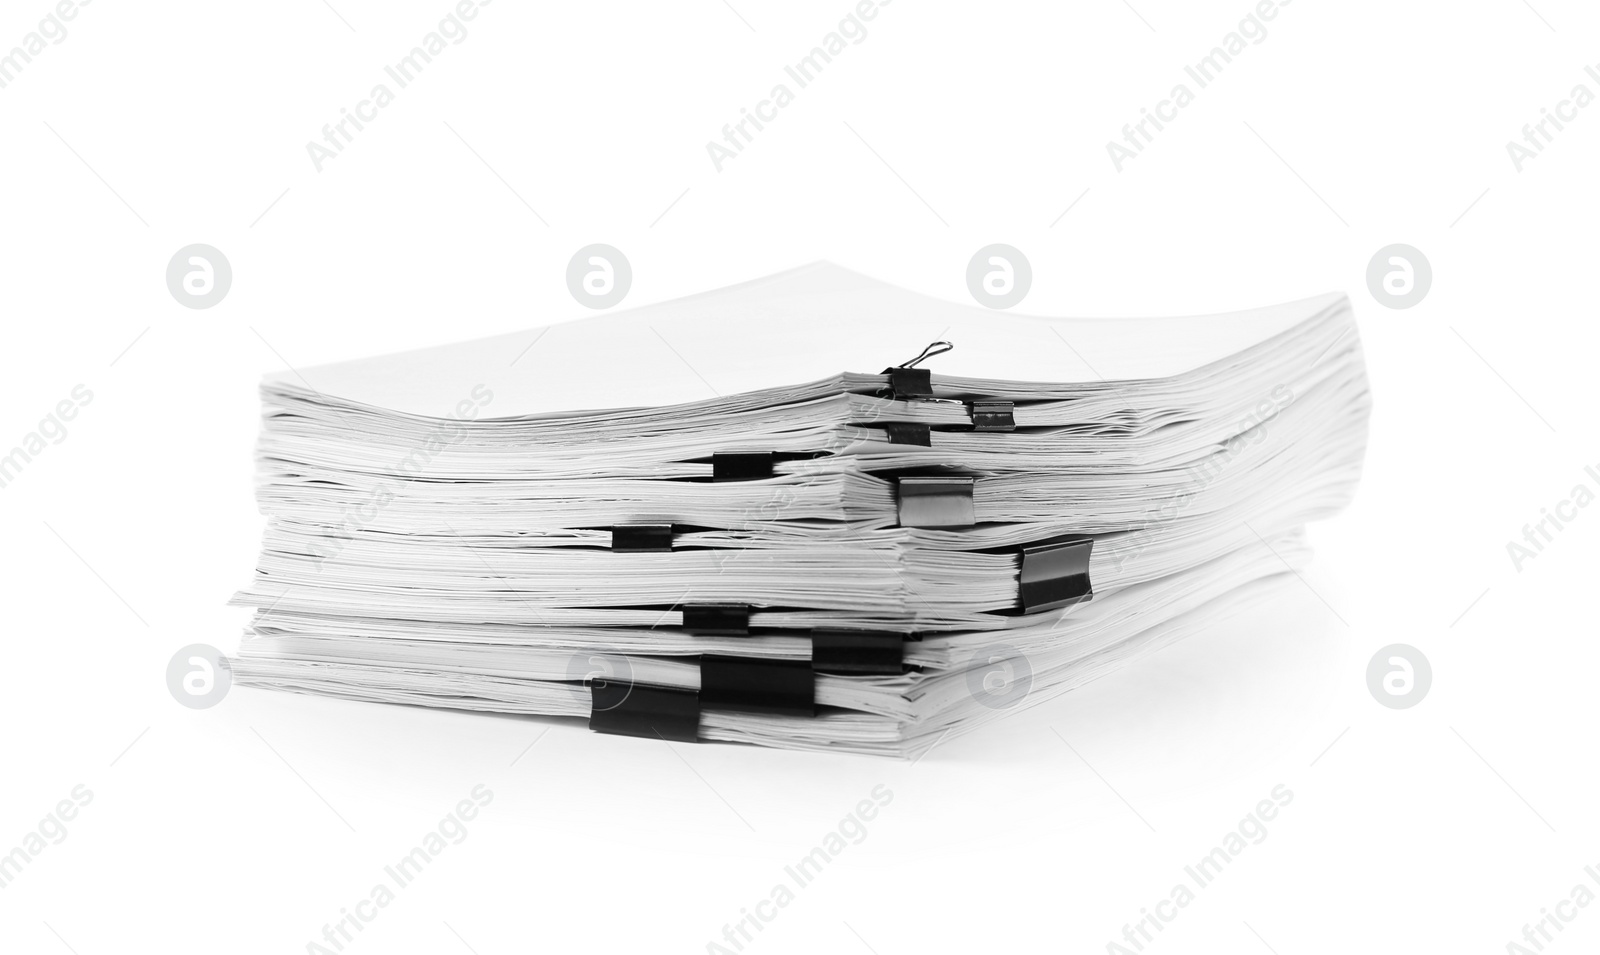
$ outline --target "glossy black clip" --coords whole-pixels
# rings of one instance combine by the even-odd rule
[[[900,634],[871,631],[841,630],[812,630],[812,669],[820,673],[855,676],[868,675],[899,675],[905,672],[904,655],[904,639]]]
[[[884,369],[883,374],[889,376],[888,393],[891,398],[902,400],[909,399],[928,399],[934,397],[931,381],[931,373],[925,369],[917,369],[916,365],[929,358],[952,350],[954,345],[946,341],[939,341],[930,344],[916,357],[900,365]]]
[[[692,690],[641,685],[625,682],[594,679],[589,684],[591,691],[591,712],[589,727],[592,731],[608,734],[697,743],[700,711],[699,695]]]
[[[883,426],[890,443],[897,444],[931,447],[931,429],[929,425],[924,424],[901,422],[891,422]]]
[[[976,523],[974,499],[975,479],[971,476],[901,476],[896,479],[897,489],[897,513],[899,526],[930,528],[969,527]]]
[[[718,452],[712,454],[713,482],[754,480],[773,477],[775,456],[771,452]]]
[[[804,661],[770,660],[707,655],[700,659],[701,690],[698,699],[704,708],[763,714],[815,716],[815,673]]]
[[[1062,608],[1092,598],[1093,592],[1090,574],[1090,563],[1094,540],[1088,537],[1071,537],[1021,547],[1018,585],[1020,609],[1026,613]]]
[[[613,552],[655,553],[672,551],[674,527],[669,523],[636,523],[634,524],[619,524],[612,527],[612,539],[611,548]]]
[[[1015,430],[1016,426],[1014,418],[1014,402],[1007,400],[977,400],[970,403],[970,413],[973,429],[980,432],[1007,432]]]
[[[744,637],[749,636],[750,606],[745,604],[723,603],[686,604],[681,607],[683,618],[682,626],[685,631],[698,636],[713,636]]]

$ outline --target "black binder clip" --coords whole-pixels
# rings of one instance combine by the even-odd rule
[[[601,733],[685,742],[697,742],[700,711],[699,695],[692,690],[641,685],[633,683],[595,679],[590,681],[591,697],[590,730]]]
[[[854,676],[871,675],[900,675],[905,672],[904,657],[904,640],[899,634],[870,631],[836,630],[812,630],[812,668],[819,673]]]
[[[749,630],[750,606],[745,604],[723,603],[687,604],[682,606],[683,621],[682,626],[685,631],[698,636],[746,637],[750,635]]]
[[[636,523],[612,525],[612,552],[654,553],[671,552],[673,539],[673,525],[669,523]]]
[[[1075,536],[1021,547],[1018,580],[1019,605],[1024,614],[1066,607],[1093,598],[1090,564],[1094,539],[1089,537]]]
[[[699,694],[700,705],[706,708],[761,714],[794,715],[811,717],[815,715],[815,675],[804,661],[754,659],[708,655],[700,658],[701,687]]]
[[[883,426],[890,443],[897,444],[931,447],[931,429],[929,425],[923,424],[900,422],[890,422]]]
[[[973,429],[979,432],[1009,432],[1015,430],[1016,426],[1014,418],[1014,402],[1007,400],[977,400],[970,403],[969,408]]]
[[[931,373],[926,369],[917,369],[916,365],[927,359],[952,350],[954,345],[947,341],[937,341],[927,346],[919,355],[905,363],[885,369],[882,374],[889,376],[887,392],[889,397],[899,400],[932,398],[934,394],[931,383]]]
[[[939,528],[948,527],[969,527],[976,523],[974,500],[975,477],[970,476],[901,476],[896,478],[898,524],[903,527]]]
[[[713,482],[753,480],[772,477],[774,473],[774,464],[775,458],[773,452],[717,452],[712,454]]]

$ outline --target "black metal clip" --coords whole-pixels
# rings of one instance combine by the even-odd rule
[[[885,432],[890,443],[897,444],[931,447],[931,430],[930,425],[904,422],[891,422],[883,425]]]
[[[699,636],[748,637],[749,633],[750,606],[745,604],[727,603],[709,603],[705,604],[684,604],[681,608],[683,619],[682,627],[687,632]]]
[[[856,676],[869,675],[900,675],[905,671],[904,658],[904,640],[900,634],[860,630],[812,630],[812,668],[819,673]]]
[[[973,429],[979,432],[1009,432],[1015,430],[1016,426],[1014,418],[1014,402],[1007,400],[985,400],[971,401],[969,408]]]
[[[713,482],[737,481],[769,478],[773,476],[775,458],[773,452],[717,452],[712,454]]]
[[[700,658],[701,687],[699,693],[700,705],[709,708],[749,713],[815,716],[815,675],[804,661],[772,660],[706,655]]]
[[[632,523],[612,526],[612,541],[611,548],[613,552],[629,552],[648,553],[671,552],[674,533],[673,525],[669,523]]]
[[[903,527],[941,528],[946,527],[969,527],[976,523],[974,499],[975,478],[971,476],[907,476],[896,477],[898,524]]]
[[[697,742],[700,708],[699,695],[693,690],[642,685],[633,683],[595,679],[590,681],[591,703],[590,730],[602,733],[685,742]]]
[[[1061,608],[1093,598],[1090,563],[1094,541],[1091,537],[1075,536],[1025,546],[1020,549],[1018,581],[1019,607],[1025,613]]]
[[[933,398],[934,394],[931,383],[931,373],[927,370],[914,367],[925,360],[952,350],[954,345],[947,341],[936,341],[927,346],[919,355],[900,365],[887,368],[881,373],[889,376],[888,396],[897,400]]]

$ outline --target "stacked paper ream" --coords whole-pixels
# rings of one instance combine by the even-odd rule
[[[1352,496],[1364,448],[1369,395],[1349,303],[1337,294],[1233,315],[1159,320],[1053,320],[1012,316],[930,300],[822,264],[694,298],[527,333],[273,376],[265,384],[258,495],[270,522],[256,578],[235,602],[257,608],[234,667],[237,682],[359,699],[587,718],[594,703],[587,675],[689,693],[700,687],[703,656],[809,662],[817,630],[903,634],[904,673],[814,675],[815,716],[701,709],[698,738],[902,755],[1070,688],[1262,599],[1270,579],[1306,562],[1302,525],[1338,511]],[[1019,614],[1019,548],[1066,535],[1092,535],[1091,601]],[[897,474],[971,476],[972,527],[900,527]],[[859,371],[911,356],[936,337],[957,345],[931,361],[932,400],[888,396],[886,375]],[[748,604],[752,636],[701,635],[683,629],[685,604]],[[640,523],[673,524],[672,553],[613,552],[612,527]],[[712,482],[713,454],[777,451],[770,477]],[[1016,431],[975,432],[969,401],[1011,400]],[[983,676],[1003,667],[1029,674],[1025,695],[997,694]],[[926,425],[925,443],[895,443],[888,425]]]

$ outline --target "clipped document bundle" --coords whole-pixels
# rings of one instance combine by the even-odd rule
[[[232,665],[235,682],[361,700],[583,718],[598,732],[910,756],[938,740],[1072,688],[1252,605],[1308,560],[1303,525],[1339,511],[1353,496],[1364,452],[1370,396],[1349,300],[1337,294],[1221,316],[1156,319],[1053,319],[1016,316],[925,298],[823,263],[687,299],[488,339],[272,375],[264,384],[257,495],[269,522],[255,578],[234,600],[256,610]]]

